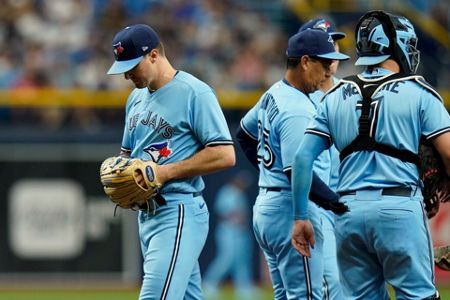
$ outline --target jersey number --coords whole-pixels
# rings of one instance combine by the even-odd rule
[[[380,96],[381,97],[374,98],[371,102],[371,109],[370,107],[371,113],[371,121],[369,133],[369,136],[375,138],[376,129],[378,121],[379,115],[380,106],[381,102],[384,97]],[[357,103],[357,109],[361,110],[362,106],[362,102]]]
[[[271,148],[270,149],[269,141],[269,137],[270,131],[264,128],[263,127],[260,121],[258,121],[258,126],[259,134],[260,138],[258,143],[257,150],[258,155],[257,156],[258,162],[262,163],[265,168],[270,169],[271,169],[274,163],[275,159],[275,157]]]

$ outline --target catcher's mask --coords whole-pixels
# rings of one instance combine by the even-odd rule
[[[409,20],[401,16],[397,16],[381,11],[370,11],[361,17],[356,27],[355,36],[357,42],[356,48],[359,58],[354,65],[364,65],[368,66],[378,64],[391,57],[398,63],[403,73],[415,74],[420,61],[420,51],[417,50],[417,37],[413,26]]]

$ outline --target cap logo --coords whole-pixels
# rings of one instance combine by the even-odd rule
[[[148,46],[144,46],[141,48],[143,52],[147,51],[149,47]]]
[[[121,54],[124,50],[124,49],[121,44],[121,42],[117,42],[119,43],[113,44],[113,46],[114,50],[113,50],[116,57],[118,57],[120,53]]]
[[[325,32],[327,32],[331,25],[330,22],[329,22],[325,20],[323,20],[319,21],[319,22],[315,24],[313,28],[320,29],[324,31]]]

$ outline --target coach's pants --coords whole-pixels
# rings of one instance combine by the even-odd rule
[[[431,240],[428,227],[427,218],[424,212],[420,191],[410,197],[381,195],[381,190],[360,190],[354,195],[343,196],[340,200],[348,205],[350,211],[340,216],[336,215],[336,234],[339,270],[345,299],[360,300],[374,300],[389,299],[386,288],[387,282],[395,289],[396,299],[424,299],[435,294],[433,257]]]
[[[191,194],[165,194],[167,205],[157,209],[155,214],[139,211],[139,232],[144,262],[143,268],[144,272],[143,282],[139,300],[160,300],[203,299],[201,288],[201,279],[198,258],[206,241],[209,225],[209,213],[202,196],[195,197]]]
[[[313,299],[322,300],[323,290],[323,275],[322,252],[323,237],[321,232],[319,215],[317,207],[311,203],[308,210],[311,223],[313,224],[315,232],[315,245],[311,252],[311,257],[307,258],[300,255],[291,244],[291,235],[293,223],[292,197],[290,191],[274,192],[261,189],[254,206],[253,227],[256,239],[264,253],[269,269],[274,291],[274,299],[279,300],[290,299],[309,300]]]

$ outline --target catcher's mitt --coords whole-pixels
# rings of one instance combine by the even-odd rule
[[[434,257],[435,265],[441,269],[446,271],[450,271],[450,245],[446,246],[435,247],[434,250]]]
[[[428,218],[434,217],[438,211],[440,202],[446,202],[450,201],[450,179],[446,172],[446,171],[440,156],[432,145],[421,144],[419,149],[420,167],[420,178],[423,183],[423,189],[422,193],[424,198],[425,207]]]
[[[101,164],[100,171],[100,178],[105,192],[115,204],[123,208],[133,208],[143,204],[157,195],[158,190],[161,186],[157,179],[156,168],[156,164],[152,162],[138,159],[132,159],[118,156],[108,158]]]

